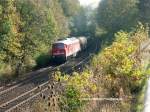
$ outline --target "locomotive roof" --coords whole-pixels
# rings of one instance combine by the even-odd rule
[[[62,43],[68,45],[66,44],[70,44],[76,41],[80,41],[76,38],[74,37],[70,38],[66,38],[65,40],[58,41],[53,44],[55,44]]]

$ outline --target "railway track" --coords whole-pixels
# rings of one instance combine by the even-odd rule
[[[37,87],[33,88],[32,90],[28,91],[23,94],[22,94],[14,99],[11,100],[2,105],[4,107],[3,111],[7,112],[11,112],[21,106],[27,104],[25,103],[29,103],[29,101],[31,101],[39,97],[42,93],[47,92],[48,89],[50,89],[49,84],[50,84],[49,81],[50,80],[46,81],[47,82],[43,83]],[[75,66],[73,67],[77,67],[81,65],[89,60],[90,56],[89,56],[80,62]],[[72,68],[68,69],[69,70],[65,72],[70,72],[70,69]]]
[[[7,87],[1,87],[0,90],[0,112],[10,112],[19,107],[30,101],[34,100],[34,98],[36,98],[42,93],[46,92],[47,89],[48,91],[49,85],[48,87],[49,82],[49,78],[47,74],[49,72],[51,72],[57,70],[58,68],[65,69],[66,69],[67,65],[71,63],[71,68],[70,66],[68,70],[65,70],[65,72],[70,72],[72,68],[72,67],[74,68],[81,65],[82,64],[88,61],[91,56],[92,55],[86,53],[81,57],[83,58],[75,59],[77,60],[73,63],[69,61],[61,65],[54,67],[50,67],[43,70],[43,69],[38,71],[34,73],[33,77],[27,77],[26,79],[22,80],[17,83],[17,82]],[[93,51],[92,49],[91,51]]]
[[[27,74],[22,77],[17,77],[19,78],[15,79],[16,80],[7,84],[4,84],[0,86],[0,95],[10,90],[10,89],[14,89],[14,88],[18,87],[24,83],[35,78],[39,77],[42,72],[48,71],[52,69],[54,67],[51,66],[46,68],[45,68],[32,72],[31,72]]]
[[[9,95],[8,96],[8,91],[6,95],[4,94],[1,101],[2,101],[0,105],[0,112],[10,112],[17,108],[17,107],[22,105],[26,103],[28,103],[28,101],[32,100],[40,95],[41,93],[46,92],[47,89],[48,91],[49,85],[48,87],[49,83],[49,80],[45,82],[38,85],[39,86],[34,86],[36,87],[29,85],[31,86],[26,86],[22,89],[25,90],[20,93],[16,94],[18,95],[15,95],[14,94],[17,92],[15,91],[12,91],[15,93],[11,93],[11,91]],[[77,62],[75,66],[71,66],[73,67],[77,67],[88,61],[90,59],[91,55],[82,60],[79,60],[79,62]],[[64,72],[70,72],[71,68],[70,68],[66,71]],[[13,98],[12,96],[10,97],[10,94],[11,94],[14,95]],[[7,97],[9,96],[9,100]],[[21,86],[20,90],[22,88]],[[16,90],[18,91],[21,92],[18,90]],[[18,89],[20,88],[16,88]],[[18,94],[20,94],[19,96]]]
[[[15,83],[9,87],[4,89],[5,88],[1,87],[0,90],[3,90],[0,93],[0,112],[17,112],[16,109],[19,109],[17,108],[27,104],[28,103],[33,101],[38,98],[39,98],[40,95],[45,92],[49,89],[49,80],[45,80],[49,78],[48,77],[47,73],[55,70],[62,67],[62,68],[70,62],[68,60],[68,62],[56,67],[50,67],[46,69],[42,70],[40,70],[36,73],[33,74],[38,74],[32,78],[30,77],[26,79],[21,82],[15,84]],[[65,72],[71,72],[73,67],[74,68],[79,67],[81,65],[85,63],[90,59],[91,55],[87,56],[87,55],[86,53],[83,57],[88,56],[87,57],[83,59],[79,59],[78,61],[71,65],[76,65],[71,67],[70,68],[65,70]],[[149,46],[150,42],[147,42],[149,43],[143,46],[141,50],[143,51]],[[38,80],[40,79],[41,81]],[[96,47],[95,49],[97,49]],[[40,74],[41,73],[43,74]]]
[[[39,79],[40,78],[46,75],[42,75],[48,72],[53,71],[58,68],[66,64],[65,62],[64,64],[62,64],[58,66],[54,67],[50,67],[39,70],[34,72],[30,77],[28,75],[24,80],[22,79],[11,84],[8,85],[10,86],[4,86],[6,87],[3,86],[1,87],[0,92],[0,96],[3,94],[8,92],[20,86],[24,85],[28,83],[33,82],[33,80]]]
[[[19,83],[10,87],[11,88],[8,88],[0,92],[0,112],[3,112],[9,108],[15,105],[21,101],[26,99],[29,96],[33,95],[34,92],[34,94],[38,91],[39,87],[40,87],[40,88],[46,85],[47,84],[48,76],[49,75],[45,74],[46,70],[45,72],[41,74],[36,77],[32,78],[28,80],[25,80],[21,83]],[[53,71],[65,65],[70,62],[66,62],[68,63],[65,63],[56,67],[54,67],[47,71]]]
[[[16,83],[16,86],[15,84],[9,87],[7,87],[1,91],[0,92],[0,107],[4,106],[4,102],[6,102],[6,100],[9,100],[14,97],[15,97],[20,94],[24,93],[24,92],[29,90],[35,86],[37,86],[43,83],[48,80],[48,72],[56,71],[58,69],[65,66],[66,65],[68,65],[72,61],[74,60],[71,60],[67,62],[58,66],[49,68],[49,67],[43,72],[38,74],[34,77],[31,77],[24,80],[22,82]],[[18,91],[18,93],[15,92]],[[9,98],[10,96],[11,98]]]

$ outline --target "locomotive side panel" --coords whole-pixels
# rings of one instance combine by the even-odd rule
[[[76,40],[67,45],[67,52],[68,50],[67,56],[71,56],[75,54],[76,53],[78,53],[81,49],[80,44],[78,40]]]

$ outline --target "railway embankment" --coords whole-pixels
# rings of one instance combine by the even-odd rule
[[[125,32],[118,32],[115,36],[116,40],[110,46],[103,49],[102,52],[93,57],[91,61],[89,66],[86,67],[83,72],[75,73],[71,76],[63,75],[59,72],[55,74],[55,80],[59,82],[63,85],[63,89],[61,93],[56,95],[54,92],[49,96],[45,100],[45,97],[41,99],[41,103],[36,103],[35,109],[43,109],[53,111],[56,109],[58,111],[63,110],[64,112],[69,111],[97,112],[101,111],[124,112],[132,112],[136,111],[139,107],[138,106],[139,100],[137,96],[140,94],[147,78],[147,70],[145,69],[146,65],[146,57],[149,52],[149,41],[146,29],[142,29],[138,28],[138,29],[134,31],[129,33]],[[58,98],[62,101],[54,100]],[[40,106],[42,108],[36,108]]]
[[[2,111],[11,112],[15,111],[20,112],[29,111],[29,112],[58,111],[81,111],[90,112],[97,111],[95,112],[103,111],[124,112],[128,112],[134,110],[133,105],[136,105],[138,100],[135,96],[140,93],[143,87],[143,83],[145,80],[145,75],[146,71],[144,66],[146,61],[144,60],[149,52],[148,48],[149,46],[149,41],[147,37],[146,29],[139,29],[131,33],[121,32],[116,33],[115,37],[115,41],[108,47],[104,48],[101,52],[94,56],[90,53],[84,52],[82,57],[67,62],[63,65],[61,69],[57,69],[51,68],[54,71],[41,72],[48,77],[45,82],[41,77],[37,79],[36,83],[33,84],[33,81],[31,81],[31,85],[26,88],[33,86],[30,90],[25,92],[19,91],[21,94],[11,98],[6,101],[5,100],[1,103],[0,108]],[[88,47],[88,52],[90,48],[92,52],[97,50],[97,46],[95,44],[91,44],[96,47]],[[2,93],[6,98],[9,90],[9,89]],[[39,79],[41,80],[41,84],[37,84],[40,82]],[[16,84],[12,89],[16,88]],[[20,86],[19,84],[20,90],[23,90]],[[66,72],[60,72],[61,70]],[[3,93],[7,93],[6,95]]]
[[[74,71],[76,70],[82,71],[83,65],[88,62],[92,55],[91,54],[95,53],[95,52],[97,49],[97,44],[94,44],[92,45],[89,43],[91,46],[89,47],[84,51],[79,54],[81,55],[76,58],[71,59],[65,63],[62,64],[54,67],[55,66],[44,68],[43,69],[33,72],[32,72],[25,77],[17,77],[20,79],[15,81],[17,82],[12,82],[5,85],[1,86],[0,99],[1,99],[0,106],[0,111],[21,111],[25,108],[29,107],[33,103],[38,100],[39,100],[41,95],[47,93],[48,96],[50,93],[51,88],[49,87],[54,85],[52,79],[53,73],[58,70],[59,70],[64,73],[70,74]],[[56,88],[54,87],[53,87],[54,89]],[[93,40],[92,41],[93,43]]]

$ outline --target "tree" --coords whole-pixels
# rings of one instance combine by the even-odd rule
[[[80,4],[78,0],[59,0],[59,2],[60,2],[65,15],[68,17],[71,17],[77,14],[80,8]]]
[[[150,24],[150,12],[149,14],[150,8],[150,1],[148,0],[140,0],[139,7],[139,12],[140,20],[141,22]]]
[[[85,35],[87,32],[87,16],[84,8],[80,9],[79,13],[75,16],[72,18],[71,23],[71,32],[72,30],[71,35],[77,36],[80,35]]]
[[[4,1],[0,1],[1,10],[0,19],[0,51],[0,61],[3,63],[7,64],[11,66],[14,66],[15,69],[15,65],[18,64],[19,57],[20,57],[22,52],[21,51],[21,45],[22,37],[19,31],[20,25],[20,19],[18,13],[16,11],[16,7],[14,5],[14,0],[8,0]]]
[[[65,16],[63,12],[63,10],[59,1],[57,0],[7,0],[3,0],[1,1],[0,2],[0,65],[1,63],[0,68],[4,63],[5,65],[9,64],[14,70],[18,74],[20,70],[27,70],[25,69],[32,65],[31,64],[35,65],[35,59],[44,53],[46,54],[49,50],[50,50],[52,42],[56,39],[67,36],[69,33],[68,20]],[[29,63],[32,62],[34,63]],[[1,67],[0,70],[1,72]]]
[[[138,1],[139,0],[102,0],[99,5],[97,15],[97,21],[100,27],[109,31],[113,31],[114,32],[121,29],[128,29],[133,26],[134,26],[137,21],[138,9],[137,5]]]
[[[23,35],[24,38],[22,42],[22,46],[23,54],[21,58],[21,63],[25,64],[24,65],[24,66],[28,66],[28,61],[25,60],[35,60],[42,55],[47,53],[51,47],[51,43],[52,43],[54,39],[60,38],[64,36],[68,35],[69,31],[67,24],[67,20],[63,14],[63,12],[59,3],[58,0],[52,1],[46,0],[40,1],[42,0],[21,0],[23,1],[17,0],[17,11],[19,12],[22,22],[21,31]]]
[[[142,55],[140,47],[145,40],[148,39],[148,29],[143,27],[144,26],[140,24],[137,28],[134,29],[134,31],[128,33],[126,32],[121,31],[115,34],[115,40],[112,44],[111,46],[105,48],[98,56],[93,59],[92,63],[93,69],[95,72],[95,76],[100,77],[96,75],[98,74],[107,77],[108,82],[106,82],[106,88],[111,88],[110,91],[111,94],[114,95],[113,91],[114,92],[119,91],[119,87],[123,87],[125,91],[130,89],[130,92],[134,92],[134,93],[138,92],[141,88],[142,83],[144,80],[145,76],[144,76],[146,72],[145,73],[145,69],[143,66],[141,55]],[[109,81],[109,85],[108,83]]]
[[[53,15],[54,19],[55,17],[56,22],[59,35],[58,34],[59,38],[63,37],[67,37],[70,33],[70,31],[68,21],[69,21],[67,17],[65,17],[65,13],[63,11],[63,7],[62,9],[61,4],[59,0],[55,0],[51,2],[50,7],[52,11]]]

